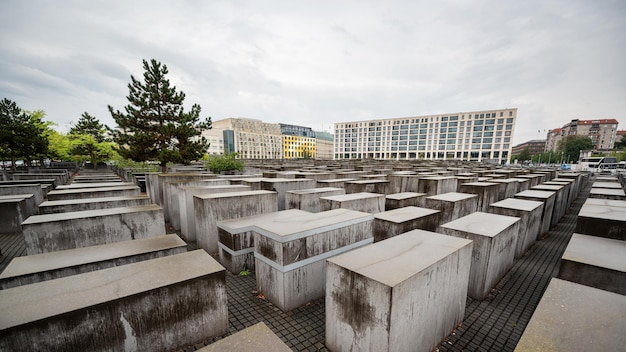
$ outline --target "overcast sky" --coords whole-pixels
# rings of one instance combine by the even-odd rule
[[[415,1],[63,1],[1,0],[0,5],[0,98],[9,98],[26,110],[44,109],[47,119],[56,123],[63,132],[86,111],[113,128],[114,124],[106,105],[124,110],[131,75],[142,79],[142,59],[157,59],[168,66],[170,81],[188,96],[184,105],[201,104],[203,116],[217,120],[235,116],[301,125],[327,131],[337,122],[517,107],[518,113],[514,144],[545,137],[544,130],[560,127],[571,119],[614,118],[623,123],[619,127],[626,130],[626,0],[578,1]]]

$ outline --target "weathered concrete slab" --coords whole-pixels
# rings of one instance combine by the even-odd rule
[[[556,193],[549,191],[528,190],[519,193],[515,195],[515,198],[520,199],[530,200],[543,202],[544,206],[542,214],[540,231],[540,235],[547,233],[550,229],[554,205],[556,197]]]
[[[81,211],[113,208],[131,206],[151,205],[151,199],[147,196],[139,195],[137,196],[122,196],[114,197],[92,198],[76,199],[53,201],[45,201],[39,205],[39,210],[40,214],[50,214]]]
[[[364,193],[357,193],[334,196],[324,197],[320,197],[320,210],[325,211],[342,208],[371,213],[377,213],[385,210],[385,195],[380,194],[363,192]]]
[[[60,185],[54,189],[58,190],[75,189],[88,188],[96,188],[109,187],[132,186],[136,186],[136,184],[129,182],[124,182],[120,179],[119,181],[115,182],[94,182],[74,183],[67,185]]]
[[[327,187],[338,188],[344,188],[345,184],[345,182],[354,181],[357,179],[353,178],[347,178],[337,179],[329,178],[331,179],[327,179],[317,180],[317,187],[321,187],[323,188]]]
[[[533,174],[523,174],[515,177],[515,178],[528,179],[530,183],[530,188],[542,183],[545,182],[545,175]]]
[[[37,206],[43,202],[45,197],[44,192],[40,184],[20,184],[18,185],[0,185],[0,196],[10,195],[11,196],[25,194],[33,194],[35,203]]]
[[[489,182],[498,183],[504,184],[504,194],[503,199],[509,198],[513,198],[516,193],[519,193],[519,181],[516,179],[507,178],[503,178],[501,179],[494,179],[489,181]]]
[[[32,174],[18,173],[13,173],[11,177],[14,180],[31,180],[36,182],[38,180],[45,179],[54,178],[57,186],[67,184],[69,181],[69,174],[66,172],[60,172],[58,173],[36,173]]]
[[[245,185],[217,185],[213,186],[187,186],[179,187],[177,192],[178,200],[175,204],[178,204],[176,213],[179,214],[180,229],[186,240],[192,242],[196,242],[196,225],[194,203],[193,198],[195,195],[251,191],[250,187]]]
[[[491,213],[515,217],[520,218],[520,230],[515,247],[515,258],[521,258],[524,254],[535,242],[538,238],[541,225],[541,219],[544,203],[539,201],[510,198],[508,198],[501,201],[491,204],[490,209]]]
[[[595,198],[587,198],[585,201],[584,205],[599,205],[603,206],[620,207],[626,207],[626,201],[618,200],[610,200]]]
[[[310,212],[320,212],[320,198],[323,197],[346,194],[346,190],[342,188],[327,187],[317,188],[300,190],[288,191],[285,193],[286,209],[298,209]]]
[[[412,230],[419,229],[429,231],[435,231],[441,222],[441,212],[436,210],[410,206],[378,213],[374,215],[374,242],[379,242]]]
[[[95,351],[172,351],[226,333],[228,328],[227,298],[224,268],[202,250],[189,252],[57,279],[13,288],[0,291],[0,350],[12,351],[19,350],[66,351],[72,350]]]
[[[468,296],[474,299],[481,300],[485,299],[491,290],[513,265],[516,244],[520,229],[519,218],[489,213],[477,212],[440,226],[438,231],[447,235],[473,240],[473,248],[468,291]]]
[[[387,176],[387,180],[390,182],[389,185],[390,188],[389,191],[392,194],[397,193],[401,193],[410,192],[419,193],[419,180],[424,176],[418,176],[414,174],[402,174],[394,173]]]
[[[457,178],[453,176],[440,176],[436,177],[427,177],[420,179],[418,188],[420,193],[425,193],[429,196],[457,191]]]
[[[28,198],[27,196],[0,196],[0,225],[0,234],[18,233],[22,231],[21,224],[27,217],[31,215],[30,213],[33,209],[29,209]]]
[[[47,194],[47,199],[50,201],[55,201],[76,199],[91,198],[118,197],[119,196],[136,196],[140,195],[140,188],[134,185],[129,186],[109,187],[79,189],[57,190],[52,191]]]
[[[199,350],[196,352],[257,352],[261,351],[284,352],[291,352],[292,350],[262,322],[258,323],[231,335]]]
[[[218,243],[220,263],[228,270],[234,274],[238,274],[243,270],[254,270],[255,266],[254,255],[254,234],[255,226],[265,222],[280,221],[310,213],[296,208],[287,210],[245,217],[229,220],[223,220],[217,222],[219,237]]]
[[[25,180],[10,180],[0,181],[0,185],[9,185],[32,184],[40,184],[44,190],[44,194],[54,189],[57,185],[57,180],[53,178],[48,178],[44,179],[40,178],[41,179]]]
[[[215,178],[215,175],[206,173],[189,173],[185,172],[175,173],[156,173],[146,173],[146,189],[147,193],[156,205],[157,204],[163,206],[163,184],[166,182],[172,182],[196,179],[208,179]]]
[[[345,190],[346,194],[359,193],[364,193],[362,192],[371,193],[376,193],[386,195],[390,193],[389,181],[385,180],[375,179],[377,180],[364,180],[346,181],[344,185]]]
[[[196,239],[198,247],[203,249],[211,254],[218,254],[218,234],[217,221],[235,219],[255,215],[274,212],[278,211],[277,204],[277,193],[272,191],[257,190],[259,191],[253,191],[235,192],[197,195],[193,197],[196,228]]]
[[[385,197],[385,209],[386,211],[400,208],[410,206],[424,207],[424,202],[426,195],[425,193],[407,192],[400,193],[390,194]]]
[[[177,230],[181,229],[180,221],[181,217],[180,213],[181,205],[179,204],[180,196],[179,197],[182,187],[195,186],[227,186],[231,183],[225,179],[201,179],[193,178],[188,180],[183,180],[173,181],[167,180],[162,183],[163,199],[165,218],[166,222],[169,222],[172,227]]]
[[[326,259],[338,254],[372,243],[372,227],[373,215],[348,209],[336,209],[325,212],[302,215],[279,221],[265,222],[257,226],[254,235],[256,276],[258,291],[264,294],[268,300],[284,311],[289,311],[324,295],[325,291],[325,271]]]
[[[93,210],[55,214],[33,215],[22,223],[22,227],[28,255],[50,252],[116,242],[162,235],[166,233],[162,210],[159,206],[154,205],[138,206]]]
[[[552,217],[551,222],[551,227],[555,226],[560,220],[567,210],[568,195],[567,195],[565,186],[540,184],[531,188],[531,190],[547,191],[556,193],[554,204]]]
[[[521,192],[525,191],[530,189],[531,185],[531,179],[525,178],[519,178],[515,177],[517,178],[511,178],[511,180],[514,180],[518,181],[518,193]]]
[[[491,182],[476,182],[472,183],[465,183],[460,186],[461,193],[465,193],[474,194],[478,196],[478,202],[477,206],[480,211],[484,212],[488,211],[489,205],[502,199],[503,194],[499,194],[499,189],[501,186],[500,184]]]
[[[592,188],[597,188],[616,189],[623,189],[623,188],[620,183],[614,182],[599,182],[597,181],[592,184]]]
[[[607,199],[616,200],[626,200],[626,193],[621,189],[594,188],[591,188],[589,196],[591,198]]]
[[[566,195],[565,206],[566,212],[569,207],[570,207],[571,203],[575,200],[575,194],[574,196],[573,186],[574,180],[570,180],[558,181],[558,180],[560,179],[556,179],[557,181],[549,181],[546,182],[542,185],[551,185],[562,186],[566,189],[564,191]]]
[[[601,205],[590,205],[585,203],[578,214],[576,225],[574,232],[582,234],[590,235],[626,241],[626,208],[621,206]]]
[[[278,204],[278,210],[286,210],[285,192],[289,191],[305,189],[311,189],[316,187],[317,181],[310,179],[291,179],[277,178],[275,179],[269,179],[261,181],[261,190],[273,191],[277,192],[278,196],[277,200]]]
[[[574,233],[561,259],[560,268],[558,278],[608,291],[614,292],[622,295],[626,295],[626,254],[626,242],[618,240],[580,234]]]
[[[551,351],[576,352],[601,351],[621,351],[626,344],[626,296],[558,279],[553,277],[514,351],[518,352]]]
[[[439,210],[441,215],[440,222],[438,225],[454,220],[478,211],[478,196],[474,194],[461,193],[455,192],[450,192],[448,193],[427,197],[424,199],[424,207],[432,209]]]
[[[420,230],[415,230],[381,242],[354,250],[329,259],[327,263],[326,296],[326,345],[330,350],[339,351],[366,350],[375,351],[430,351],[462,321],[465,308],[472,248],[472,241]]]
[[[187,244],[176,235],[172,234],[133,240],[46,253],[24,256],[14,258],[0,275],[0,290],[59,278],[112,267],[185,252]]]

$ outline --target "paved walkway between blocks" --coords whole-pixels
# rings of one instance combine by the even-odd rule
[[[561,221],[528,250],[525,256],[515,261],[514,266],[492,291],[489,297],[481,302],[468,298],[464,320],[462,324],[437,347],[434,351],[473,351],[513,351],[541,298],[551,278],[557,276],[560,259],[572,235],[580,209],[588,195],[593,180],[589,181]],[[324,346],[325,322],[324,299],[318,299],[287,314],[257,295],[254,275],[238,276],[227,273],[226,277],[229,311],[229,335],[262,321],[266,323],[293,351],[328,351]],[[3,254],[0,258],[0,272],[7,266],[11,258],[25,254],[24,244],[17,235],[0,236],[0,248]],[[219,339],[215,338],[193,346],[189,346],[181,351],[194,351]],[[194,249],[194,245],[190,243],[189,248]]]

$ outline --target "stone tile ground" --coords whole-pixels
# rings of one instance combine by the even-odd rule
[[[574,230],[577,215],[588,194],[592,180],[589,181],[562,220],[539,241],[533,245],[523,257],[515,261],[514,266],[492,291],[489,297],[481,302],[468,298],[464,320],[462,324],[437,347],[434,351],[513,351],[541,298],[551,278],[558,273],[560,259]],[[229,311],[229,331],[227,336],[263,320],[293,351],[328,351],[324,346],[325,322],[324,299],[319,299],[288,313],[284,313],[272,304],[257,295],[255,276],[236,276],[227,272],[226,277]],[[25,246],[18,235],[0,236],[0,248],[2,252],[0,259],[0,272],[7,266],[11,258],[25,254]],[[215,339],[184,348],[183,351],[194,351],[219,339]],[[190,244],[190,250],[196,247]]]

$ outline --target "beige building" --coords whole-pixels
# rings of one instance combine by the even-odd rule
[[[219,155],[224,154],[224,135],[223,137],[224,130],[220,128],[214,126],[210,129],[202,132],[202,136],[205,137],[210,144],[209,148],[207,152],[210,155]]]
[[[559,141],[570,135],[586,136],[590,138],[594,145],[594,149],[603,150],[613,149],[616,139],[617,133],[618,121],[614,119],[582,120],[574,119],[562,127],[551,130],[547,133],[546,151],[556,151],[558,148]]]
[[[363,158],[404,160],[419,159],[447,159],[481,161],[489,161],[504,163],[510,160],[513,137],[518,108],[464,112],[350,122],[335,123],[334,148],[334,159]]]
[[[316,156],[315,158],[319,160],[332,160],[333,158],[333,147],[334,143],[332,140],[318,139],[320,138],[316,139]]]
[[[212,126],[223,130],[223,134],[224,148],[226,152],[238,152],[239,158],[248,159],[282,159],[284,155],[283,152],[283,139],[279,124],[273,123],[266,123],[260,120],[244,118],[230,118],[222,120],[214,121]]]

